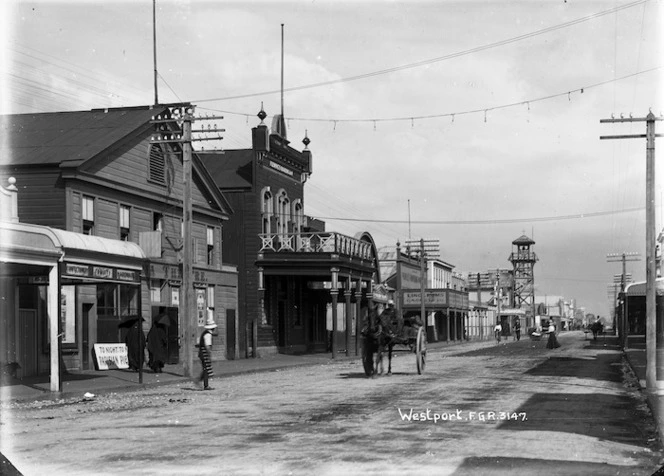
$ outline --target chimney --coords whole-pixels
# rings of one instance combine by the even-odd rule
[[[269,152],[269,131],[267,125],[265,125],[263,121],[267,116],[263,108],[263,103],[261,103],[261,111],[256,115],[260,118],[261,122],[257,127],[252,128],[252,147],[254,151],[261,152]]]

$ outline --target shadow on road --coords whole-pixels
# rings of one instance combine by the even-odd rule
[[[511,458],[498,456],[492,457],[476,457],[466,458],[463,463],[451,476],[498,475],[525,474],[548,474],[578,476],[582,474],[588,476],[594,475],[603,476],[607,475],[638,474],[649,475],[658,468],[639,468],[601,463],[593,463],[582,461],[573,461],[556,458],[555,450],[552,449],[552,460],[521,458]],[[635,470],[644,469],[635,474]]]
[[[534,395],[515,411],[527,415],[526,420],[505,420],[500,423],[498,430],[545,432],[556,432],[571,433],[624,444],[637,446],[641,448],[648,447],[653,451],[657,450],[657,432],[646,407],[638,405],[634,398],[628,395],[620,395],[589,393],[582,394],[574,393],[540,393]]]
[[[565,377],[575,377],[585,379],[606,380],[604,381],[618,382],[622,381],[622,362],[620,354],[600,354],[591,359],[585,359],[566,357],[552,357],[539,365],[527,371],[525,375],[538,376]]]

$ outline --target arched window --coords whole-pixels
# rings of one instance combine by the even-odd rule
[[[301,199],[298,199],[293,202],[292,209],[293,233],[298,234],[302,232],[304,226],[304,222],[303,207]]]
[[[274,206],[273,197],[269,187],[265,187],[262,192],[261,196],[262,196],[261,210],[262,218],[262,233],[271,233],[271,219],[274,213]]]
[[[282,189],[277,196],[277,233],[284,235],[288,233],[288,227],[291,220],[290,204],[290,200],[285,190]]]

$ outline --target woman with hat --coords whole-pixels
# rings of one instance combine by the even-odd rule
[[[211,312],[208,316],[206,325],[204,326],[204,330],[200,337],[199,344],[199,349],[198,356],[201,361],[202,368],[202,372],[197,381],[203,381],[204,390],[213,390],[209,385],[209,379],[213,376],[213,372],[211,360],[211,350],[213,330],[216,329],[217,325]]]

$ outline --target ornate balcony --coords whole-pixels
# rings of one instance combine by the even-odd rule
[[[313,232],[315,233],[283,234],[275,233],[259,234],[261,241],[261,253],[273,252],[306,253],[329,253],[364,259],[371,259],[371,244],[345,235],[333,232]]]

